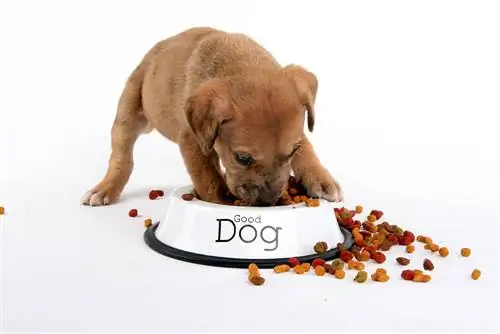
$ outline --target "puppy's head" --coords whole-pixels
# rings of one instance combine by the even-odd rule
[[[235,195],[253,205],[274,205],[286,189],[288,178],[290,174],[292,157],[299,152],[304,136],[304,120],[307,112],[307,122],[309,131],[313,131],[315,118],[314,105],[318,84],[315,75],[298,66],[291,65],[281,69],[268,72],[260,72],[250,76],[237,76],[221,79],[213,79],[201,85],[194,95],[189,98],[186,104],[186,115],[187,121],[198,142],[203,154],[210,155],[215,150],[226,170],[225,177],[228,188]]]

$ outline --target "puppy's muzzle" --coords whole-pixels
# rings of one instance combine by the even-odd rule
[[[265,206],[270,206],[275,205],[278,201],[282,194],[281,188],[274,188],[264,187],[256,185],[251,184],[247,184],[243,186],[243,187],[247,193],[251,194],[251,201],[258,205]]]

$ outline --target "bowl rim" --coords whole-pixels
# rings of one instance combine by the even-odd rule
[[[273,206],[269,207],[247,206],[236,206],[214,203],[204,201],[195,197],[193,200],[189,201],[183,200],[182,197],[183,194],[192,194],[195,188],[191,185],[185,185],[177,188],[170,193],[171,198],[185,202],[190,202],[190,205],[193,205],[193,201],[196,205],[208,208],[219,210],[242,210],[275,211],[281,211],[293,209],[294,210],[310,210],[315,208],[308,207],[303,203],[296,203],[287,205]],[[322,198],[319,198],[320,202],[320,206],[326,206],[337,207],[341,207],[343,204],[343,202],[331,202],[326,200]]]

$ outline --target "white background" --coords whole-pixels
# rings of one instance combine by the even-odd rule
[[[498,329],[498,231],[495,195],[498,149],[497,140],[500,84],[499,6],[493,1],[392,1],[344,2],[330,2],[280,1],[225,2],[217,1],[8,1],[0,2],[0,203],[8,212],[2,219],[2,326],[5,331],[401,331],[480,331]],[[177,148],[155,133],[141,138],[136,147],[136,168],[120,204],[109,207],[91,208],[79,206],[79,198],[105,174],[110,146],[110,128],[126,77],[155,42],[190,27],[203,25],[250,34],[284,63],[299,63],[317,74],[320,84],[316,108],[318,126],[310,137],[322,161],[343,184],[348,204],[382,209],[389,221],[429,236],[452,250],[448,259],[436,258],[432,283],[417,285],[399,280],[400,269],[393,264],[398,252],[391,252],[386,265],[392,278],[387,284],[354,285],[351,271],[343,282],[327,277],[264,274],[268,281],[261,288],[248,285],[246,271],[203,267],[171,260],[149,250],[142,241],[142,219],[129,219],[126,212],[133,207],[159,221],[165,213],[164,200],[148,201],[146,192],[153,187],[167,190],[190,183]],[[419,246],[412,257],[416,267],[426,255]],[[473,249],[468,260],[456,254],[464,245]],[[468,278],[474,267],[484,271],[479,282]]]

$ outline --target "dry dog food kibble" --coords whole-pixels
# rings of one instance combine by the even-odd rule
[[[314,271],[317,276],[324,276],[326,273],[325,267],[322,266],[322,265],[318,265],[314,267]]]
[[[424,270],[430,271],[434,270],[434,265],[429,259],[425,259],[423,262],[423,266]]]
[[[423,247],[427,250],[428,250],[432,252],[436,252],[438,251],[440,247],[437,245],[433,243],[428,243]]]
[[[405,280],[409,280],[409,281],[413,280],[415,273],[413,270],[404,270],[403,272],[402,270],[401,277]]]
[[[319,254],[324,253],[327,251],[328,251],[328,246],[326,242],[322,241],[321,242],[317,242],[314,247],[314,251]]]
[[[309,263],[303,263],[300,265],[304,268],[305,272],[308,272],[310,269],[311,268],[311,264]]]
[[[252,284],[256,286],[260,286],[264,284],[265,283],[265,279],[261,276],[255,275],[249,275],[249,280]]]
[[[194,195],[190,193],[185,193],[187,194],[183,194],[181,197],[183,200],[188,201],[192,201],[195,197]]]
[[[474,269],[472,273],[471,272],[471,277],[473,280],[477,280],[479,279],[481,275],[481,271],[477,269]]]
[[[387,282],[390,278],[385,270],[379,270],[380,268],[376,270],[376,272],[371,275],[371,279],[374,281],[379,282]]]
[[[406,258],[402,257],[397,257],[399,258],[396,258],[397,263],[404,266],[408,265],[410,262],[410,260]]]
[[[360,271],[365,269],[365,265],[363,263],[352,260],[348,262],[348,269],[350,270],[354,269]]]
[[[359,270],[354,279],[354,281],[355,281],[359,283],[363,283],[367,281],[368,277],[368,273],[365,271],[361,270],[360,272]]]
[[[160,196],[158,192],[159,191],[153,190],[152,189],[149,193],[149,198],[150,200],[154,200],[158,198]]]
[[[131,209],[128,214],[130,218],[131,217],[137,217],[138,215],[138,210],[136,209]]]
[[[375,252],[372,257],[373,260],[380,264],[385,262],[386,261],[386,257],[383,253],[379,252]]]
[[[286,264],[281,264],[283,265],[278,265],[274,267],[274,272],[277,273],[282,273],[289,272],[291,268],[290,267],[290,266]]]
[[[406,247],[406,252],[409,253],[414,253],[415,249],[415,246],[411,244]]]
[[[468,248],[462,248],[461,251],[461,255],[464,257],[469,257],[471,254],[471,250]]]
[[[359,205],[355,207],[355,211],[357,214],[361,214],[363,210],[363,207]]]
[[[345,277],[345,271],[342,269],[337,269],[336,271],[335,269],[334,276],[338,279],[344,279]]]
[[[320,205],[320,200],[316,198],[308,198],[307,200],[306,198],[305,205],[308,207],[319,207]]]
[[[370,215],[367,216],[368,223],[369,222],[375,222],[377,219],[375,215],[370,214]]]
[[[296,258],[291,258],[288,261],[288,265],[289,263],[290,267],[294,268],[295,266],[300,265],[300,261]]]
[[[336,260],[332,261],[331,266],[333,270],[342,269],[344,268],[345,262],[340,259],[334,259]]]
[[[296,265],[293,269],[296,274],[304,274],[306,271],[304,267],[305,266],[300,265]]]
[[[5,208],[0,206],[0,215],[4,215],[5,213]]]
[[[260,275],[259,269],[257,265],[255,263],[252,263],[248,266],[248,270],[249,274],[254,275]]]
[[[145,219],[144,221],[144,225],[146,228],[150,228],[148,227],[152,226],[152,220],[148,218],[149,219]]]
[[[325,260],[320,258],[317,258],[313,260],[311,264],[314,268],[317,266],[324,266],[326,262]]]
[[[259,286],[264,284],[265,280],[264,278],[260,276],[259,268],[258,267],[255,263],[251,263],[248,267],[248,271],[249,273],[248,278],[250,282],[254,285]]]
[[[439,250],[439,255],[442,257],[446,257],[449,255],[449,251],[448,248],[444,247],[441,247]]]
[[[345,250],[341,250],[340,253],[340,259],[345,262],[347,262],[353,259],[354,257],[353,253],[352,253],[349,251]]]

